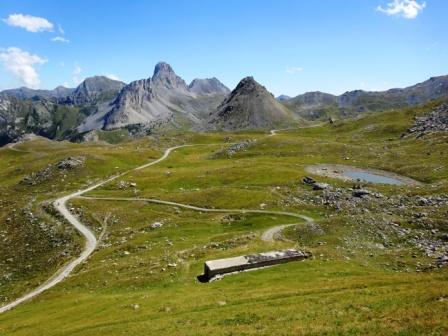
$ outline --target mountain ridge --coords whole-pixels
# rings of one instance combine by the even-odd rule
[[[383,91],[369,91],[359,90],[347,91],[340,95],[334,95],[320,91],[308,92],[301,94],[282,102],[298,115],[306,119],[313,120],[334,116],[339,117],[352,117],[362,113],[371,112],[394,108],[399,108],[423,104],[431,100],[448,98],[448,75],[432,77],[427,80],[408,87],[400,88],[394,88]]]
[[[245,77],[232,92],[215,77],[200,79],[193,79],[188,85],[167,62],[159,62],[155,67],[151,77],[134,81],[128,84],[102,76],[87,77],[77,88],[67,88],[60,86],[52,90],[36,90],[25,88],[11,89],[0,92],[0,144],[8,143],[23,134],[29,132],[55,139],[71,139],[77,134],[81,134],[94,130],[108,130],[120,128],[134,128],[150,130],[164,126],[169,128],[195,130],[254,128],[272,128],[285,126],[306,120],[324,120],[330,117],[342,118],[355,117],[364,113],[424,104],[431,100],[448,100],[448,76],[438,76],[405,88],[395,88],[379,92],[358,90],[348,91],[338,96],[318,91],[304,93],[291,98],[283,95],[276,98],[251,77]],[[247,91],[251,85],[255,90],[255,95]],[[241,87],[241,82],[248,84]]]

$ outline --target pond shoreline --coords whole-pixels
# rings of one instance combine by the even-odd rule
[[[346,175],[348,172],[365,173],[373,175],[380,177],[384,177],[388,179],[393,179],[398,181],[401,183],[385,183],[368,181],[362,179],[361,181],[366,183],[379,184],[384,184],[400,186],[404,185],[413,186],[422,186],[423,183],[408,177],[384,170],[368,168],[362,168],[354,166],[345,165],[339,164],[319,164],[315,165],[308,166],[304,169],[309,173],[327,177],[340,179],[346,181],[356,182],[358,180],[356,178]]]

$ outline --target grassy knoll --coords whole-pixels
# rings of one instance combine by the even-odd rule
[[[92,192],[89,196],[155,198],[211,208],[244,208],[288,211],[308,215],[317,220],[315,224],[301,223],[284,231],[285,240],[268,243],[259,239],[261,233],[273,225],[296,223],[297,219],[274,215],[207,213],[142,202],[77,199],[72,201],[73,210],[102,238],[98,248],[91,258],[68,279],[32,301],[0,316],[0,335],[148,335],[196,335],[200,334],[237,335],[443,335],[448,333],[448,296],[446,267],[438,268],[434,259],[417,245],[439,240],[440,235],[448,231],[447,204],[419,204],[417,196],[446,195],[448,191],[447,136],[442,134],[429,135],[422,138],[401,138],[401,134],[411,125],[413,116],[432,108],[428,106],[365,116],[361,119],[313,128],[282,131],[277,136],[267,137],[267,132],[182,134],[174,134],[111,145],[32,142],[16,146],[24,153],[1,148],[0,172],[3,190],[13,197],[3,196],[2,204],[7,210],[0,221],[3,235],[15,243],[14,249],[35,240],[16,236],[17,228],[28,234],[34,234],[17,220],[13,226],[5,221],[13,207],[26,202],[28,195],[35,195],[33,209],[46,200],[95,180],[138,165],[160,156],[162,149],[176,144],[191,143],[200,145],[176,150],[167,160],[143,170],[135,171]],[[389,170],[425,182],[421,187],[366,185],[368,189],[384,196],[354,199],[350,196],[353,183],[316,176],[317,180],[328,183],[341,195],[335,202],[323,191],[315,191],[301,182],[306,166],[318,163],[336,163]],[[290,247],[305,249],[313,253],[313,259],[230,276],[208,284],[198,283],[196,276],[201,274],[204,260]],[[22,186],[19,182],[25,175],[66,157],[83,154],[88,158],[84,167],[66,173],[63,183],[45,182],[36,186]],[[10,271],[18,276],[0,286],[2,296],[12,290],[15,295],[46,276],[57,265],[42,262],[32,274]],[[80,243],[73,232],[67,231],[65,247],[44,246],[39,254],[43,259],[71,248],[71,254],[54,259],[61,263],[75,253]],[[233,143],[242,143],[251,139],[257,140],[232,151]],[[23,260],[9,262],[11,269],[20,269]],[[0,260],[7,260],[9,249],[4,248]],[[159,221],[161,227],[151,227]]]

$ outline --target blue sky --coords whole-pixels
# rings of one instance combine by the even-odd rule
[[[180,0],[176,1],[102,0],[51,1],[29,0],[0,0],[0,89],[29,85],[42,88],[53,88],[59,85],[74,87],[80,80],[93,75],[109,75],[127,82],[151,76],[155,64],[162,60],[171,64],[176,72],[188,82],[195,78],[216,77],[233,89],[241,78],[251,75],[276,95],[284,93],[293,96],[308,91],[318,90],[337,94],[354,89],[377,90],[411,85],[433,76],[448,74],[448,19],[448,1],[444,0],[315,0],[311,1],[287,0]],[[45,20],[27,20],[26,15]]]

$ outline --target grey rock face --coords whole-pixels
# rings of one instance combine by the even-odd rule
[[[227,88],[216,79],[197,79],[188,87],[185,81],[176,74],[169,64],[160,61],[155,67],[152,78],[135,81],[124,87],[113,102],[106,108],[106,112],[101,116],[101,110],[86,121],[86,125],[94,119],[102,121],[102,128],[112,129],[134,124],[145,125],[149,127],[165,123],[176,124],[178,118],[191,127],[199,126],[206,115],[216,108],[223,99]],[[97,127],[97,123],[92,122],[93,127]]]
[[[176,74],[170,65],[164,62],[159,62],[155,67],[153,75],[152,80],[154,86],[159,88],[171,89],[188,93],[188,88],[184,80],[178,76]]]
[[[104,128],[115,128],[124,126],[130,124],[147,123],[154,120],[169,118],[171,112],[164,106],[159,103],[155,94],[151,80],[151,79],[135,81],[126,86],[119,94],[115,100],[111,105],[112,107],[105,117],[104,120]]]
[[[191,82],[189,86],[189,90],[194,93],[201,95],[210,95],[219,94],[226,95],[230,93],[230,90],[216,78],[214,77],[209,79],[195,79]]]
[[[123,82],[110,79],[104,76],[94,76],[96,77],[91,77],[84,80],[64,102],[68,104],[79,105],[92,104],[113,99],[124,86],[125,85]]]

